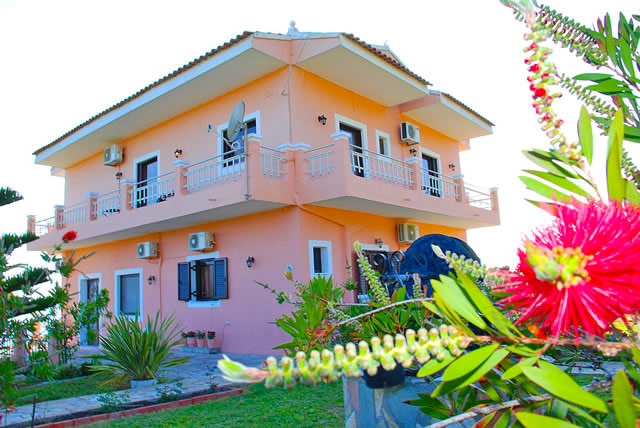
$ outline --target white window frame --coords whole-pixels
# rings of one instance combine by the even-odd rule
[[[85,296],[86,292],[85,288],[82,286],[86,284],[87,280],[94,279],[98,279],[98,294],[102,289],[102,273],[92,273],[90,274],[83,274],[78,278],[78,282],[79,298],[78,303],[83,302],[83,299],[86,300],[87,296]],[[86,341],[87,339],[86,328],[83,327],[80,331],[79,342]],[[102,331],[102,313],[99,318],[98,325],[98,333],[100,334]],[[98,345],[91,345],[84,343],[80,343],[81,346],[87,346],[99,348],[101,347],[101,343],[98,339]]]
[[[382,131],[376,130],[376,151],[381,155],[379,158],[380,160],[385,161],[391,163],[392,159],[391,155],[390,136],[389,134]],[[384,146],[387,153],[385,154],[380,153],[380,148],[379,141],[381,137],[385,142]]]
[[[144,319],[143,300],[144,293],[143,274],[143,268],[134,268],[130,269],[115,270],[114,274],[114,281],[115,295],[114,312],[116,316],[120,316],[120,306],[121,292],[119,278],[121,276],[126,275],[139,274],[139,294],[140,292],[139,301],[140,301],[139,308],[139,320]],[[128,315],[129,318],[135,318],[135,316]]]
[[[217,152],[218,156],[222,156],[224,153],[223,135],[224,131],[228,129],[229,122],[228,122],[218,125],[216,132],[217,136]],[[260,110],[256,111],[245,115],[243,119],[243,123],[255,119],[256,121],[256,132],[257,136],[261,137],[262,135],[260,114]],[[229,167],[221,167],[219,172],[222,176],[228,171]],[[240,166],[241,170],[245,168],[245,163],[240,161]],[[245,155],[246,153],[246,146],[245,148]],[[249,135],[249,133],[245,138]]]
[[[310,278],[313,279],[319,275],[327,278],[333,275],[332,250],[332,245],[331,241],[309,240],[309,252],[310,274]],[[315,273],[314,264],[314,248],[327,248],[327,254],[326,263],[328,270],[327,272]]]
[[[341,132],[340,127],[341,123],[352,127],[361,130],[362,146],[363,150],[364,148],[365,153],[363,153],[364,157],[364,178],[370,178],[368,157],[371,155],[369,153],[367,127],[366,124],[364,124],[337,113],[335,113],[335,119],[336,133]]]
[[[162,174],[161,169],[161,165],[160,150],[155,151],[147,154],[143,156],[137,158],[133,161],[134,177],[135,183],[138,183],[139,179],[138,178],[138,165],[155,157],[157,158],[157,162],[158,166],[157,176],[160,176]]]
[[[436,159],[438,166],[438,174],[441,176],[443,175],[440,154],[437,153],[425,148],[420,147],[420,155],[419,162],[422,169],[422,160],[423,162],[422,154],[426,154],[426,155]],[[440,198],[444,197],[444,189],[442,181],[442,177],[438,179],[440,187]],[[422,176],[421,179],[421,186],[424,185],[422,181]],[[428,194],[432,197],[434,195]]]
[[[221,307],[221,299],[216,300],[204,301],[198,301],[196,296],[192,295],[190,300],[186,303],[188,308],[212,308]],[[217,252],[212,252],[201,254],[189,256],[186,257],[186,262],[190,263],[194,261],[218,258],[220,258],[219,251],[215,251]],[[196,284],[197,288],[196,272],[190,269],[190,284]]]

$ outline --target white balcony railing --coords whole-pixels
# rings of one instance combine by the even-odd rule
[[[260,162],[263,175],[268,176],[274,178],[280,178],[284,173],[283,169],[286,162],[284,155],[284,153],[277,150],[266,147],[260,147]]]
[[[246,156],[244,153],[240,154],[233,152],[229,152],[224,154],[215,156],[190,165],[187,172],[183,173],[186,178],[186,188],[188,192],[194,192],[206,187],[223,182],[227,182],[236,180],[241,176],[246,164]]]
[[[351,158],[351,163],[354,174],[369,179],[376,179],[404,186],[409,187],[413,184],[412,171],[411,165],[400,160],[383,155],[355,146],[351,146],[350,154]]]
[[[37,236],[41,236],[45,234],[50,232],[55,229],[55,216],[44,219],[35,222],[33,231]]]
[[[438,197],[442,197],[448,199],[455,200],[459,200],[459,187],[455,179],[451,177],[438,173],[438,172],[425,169],[421,169],[422,190],[427,194]]]
[[[120,190],[115,190],[98,196],[93,204],[93,207],[96,218],[111,216],[120,213],[121,209],[121,195]]]
[[[329,174],[332,168],[335,168],[335,164],[331,162],[335,151],[332,149],[335,145],[331,144],[307,151],[306,154],[314,153],[304,158],[305,161],[309,163],[310,168],[305,171],[313,177]],[[332,150],[324,150],[326,149],[330,149]]]
[[[174,172],[173,171],[145,180],[135,183],[130,191],[130,203],[133,208],[139,208],[161,202],[175,195],[175,181]]]
[[[82,201],[82,202],[66,207],[60,212],[60,216],[58,222],[62,227],[74,224],[82,223],[88,220],[88,214],[87,212],[88,204],[86,201]]]
[[[476,207],[491,210],[493,206],[492,205],[492,198],[490,192],[484,189],[465,183],[465,199],[468,204]]]

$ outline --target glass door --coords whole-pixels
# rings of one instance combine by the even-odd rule
[[[351,153],[351,161],[353,173],[358,176],[363,177],[365,176],[365,166],[363,148],[362,133],[360,129],[340,123],[339,130],[349,134],[349,141]]]
[[[99,281],[96,277],[92,279],[88,279],[81,282],[83,289],[81,292],[81,303],[88,304],[96,301],[99,291]],[[90,324],[82,329],[81,333],[80,344],[87,345],[97,346],[99,343],[99,320],[96,320],[94,323]]]
[[[422,187],[426,194],[438,197],[442,196],[440,177],[438,159],[423,153],[422,156]]]
[[[158,175],[158,165],[157,156],[137,164],[137,179],[138,179],[136,195],[136,206],[137,208],[146,206],[155,203],[159,196],[159,190],[156,183],[156,178]]]

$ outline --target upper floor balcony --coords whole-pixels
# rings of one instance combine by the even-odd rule
[[[28,230],[41,237],[29,244],[29,250],[47,249],[60,242],[63,234],[72,227],[79,235],[68,247],[82,247],[252,214],[292,205],[314,205],[368,213],[395,218],[467,229],[499,224],[497,189],[483,190],[466,183],[461,175],[450,177],[424,167],[417,157],[403,161],[349,145],[348,133],[340,132],[333,135],[334,142],[311,150],[299,147],[287,151],[275,150],[261,145],[261,137],[253,134],[248,136],[245,149],[216,156],[191,163],[181,159],[175,161],[173,171],[138,182],[122,180],[119,189],[101,194],[89,192],[86,199],[70,205],[55,207],[53,216],[41,220],[28,216]]]

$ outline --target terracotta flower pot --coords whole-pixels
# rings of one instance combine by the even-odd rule
[[[187,342],[187,346],[192,347],[196,347],[197,345],[196,338],[194,337],[188,337],[186,338]]]
[[[211,349],[215,348],[215,343],[216,339],[215,338],[211,339],[207,338],[207,346],[210,350]]]
[[[198,338],[197,341],[197,346],[201,348],[206,348],[207,346],[206,338]]]

